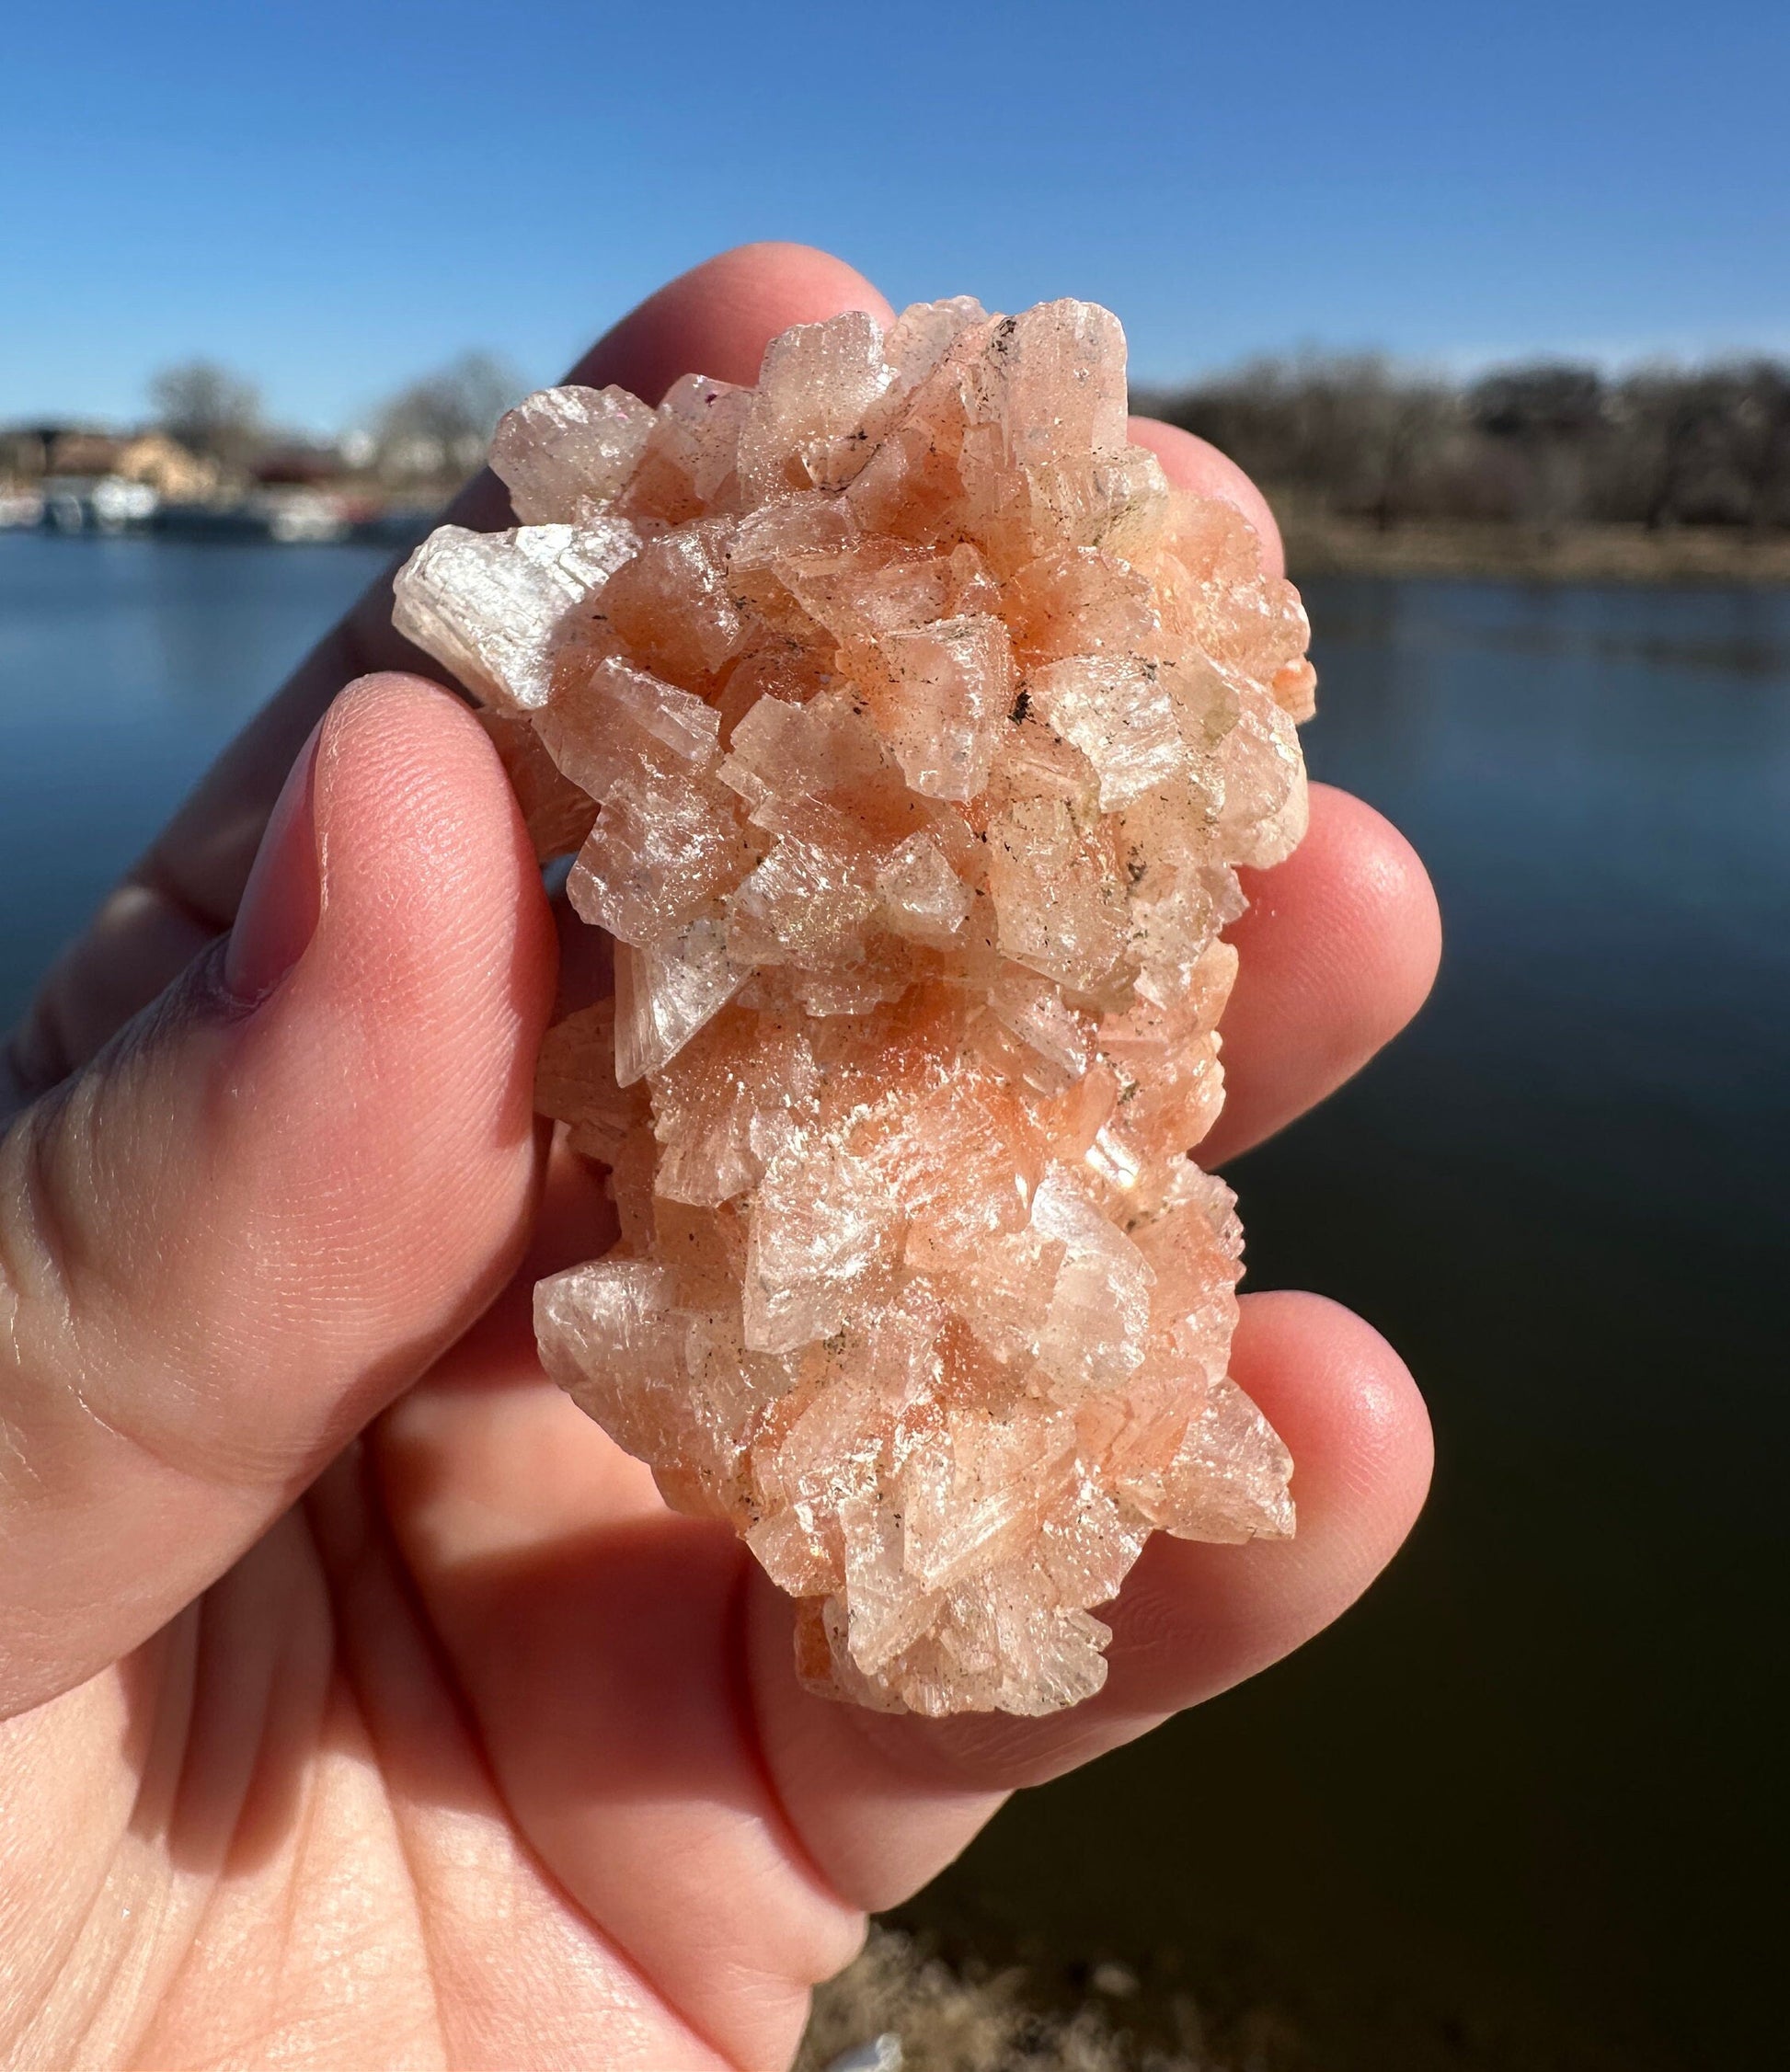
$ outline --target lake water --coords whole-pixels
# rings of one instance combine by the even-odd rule
[[[1783,1304],[1790,1119],[1790,595],[1326,580],[1310,587],[1325,711],[1307,737],[1314,769],[1384,808],[1422,848],[1440,884],[1449,943],[1438,996],[1414,1030],[1321,1114],[1237,1165],[1255,1286],[1310,1285],[1361,1310],[1402,1349],[1431,1396],[1440,1445],[1435,1500],[1410,1549],[1370,1600],[1296,1660],[1084,1774],[1017,1803],[908,1916],[976,1949],[1119,1958],[1165,1992],[1177,1982],[1244,2022],[1263,2066],[1735,2066],[1762,2062],[1776,2030],[1779,1757],[1764,1689],[1778,1646],[1786,1364]],[[0,537],[0,1017],[224,738],[378,565],[376,553]]]

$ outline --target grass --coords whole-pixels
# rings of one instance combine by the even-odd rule
[[[1453,521],[1413,521],[1384,531],[1364,521],[1341,519],[1288,498],[1272,498],[1285,536],[1290,571],[1298,579],[1326,574],[1402,577],[1494,578],[1520,580],[1770,586],[1790,585],[1790,536],[1781,532],[1755,539],[1733,529],[1704,527],[1650,532],[1640,526],[1577,525],[1550,536],[1522,526]]]

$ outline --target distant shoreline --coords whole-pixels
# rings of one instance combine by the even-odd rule
[[[1290,574],[1297,580],[1331,575],[1402,578],[1431,578],[1540,582],[1776,588],[1790,587],[1790,532],[1753,538],[1725,528],[1701,527],[1650,532],[1641,526],[1582,525],[1564,530],[1552,540],[1513,525],[1438,521],[1414,521],[1383,532],[1369,523],[1281,509],[1280,517]]]
[[[1289,573],[1298,581],[1325,577],[1691,587],[1790,588],[1790,531],[1759,537],[1715,526],[1650,532],[1637,525],[1578,525],[1548,539],[1532,530],[1509,524],[1430,520],[1405,522],[1388,530],[1302,508],[1292,499],[1273,498],[1286,547]],[[350,544],[407,548],[426,532],[434,514],[402,509],[376,516],[278,532],[243,512],[174,512],[157,524],[85,528],[72,537],[161,539],[175,544],[268,544],[307,546]],[[57,536],[56,527],[0,524],[0,538]]]

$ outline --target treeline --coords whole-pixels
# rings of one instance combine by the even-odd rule
[[[1468,521],[1526,528],[1547,538],[1577,525],[1721,528],[1753,535],[1790,532],[1790,363],[1764,358],[1608,375],[1589,366],[1547,361],[1509,367],[1462,383],[1415,372],[1378,355],[1263,359],[1182,390],[1137,395],[1135,405],[1212,441],[1273,494],[1325,514],[1390,530],[1428,521]],[[472,352],[407,385],[338,439],[317,441],[270,422],[254,383],[203,360],[163,370],[150,383],[151,424],[226,479],[274,474],[345,473],[404,492],[438,493],[479,464],[495,419],[525,386],[515,372],[488,354]]]
[[[494,355],[474,351],[412,383],[378,406],[362,424],[333,440],[316,441],[283,429],[268,418],[258,385],[231,370],[202,359],[164,369],[149,382],[150,428],[166,434],[188,452],[227,471],[250,472],[270,460],[301,458],[307,451],[396,485],[449,486],[479,466],[497,418],[525,391],[522,378]]]
[[[1532,527],[1546,535],[1581,523],[1730,527],[1758,533],[1790,527],[1790,365],[1763,358],[1692,368],[1658,367],[1611,377],[1585,365],[1546,362],[1515,366],[1462,383],[1411,372],[1377,355],[1262,360],[1185,390],[1139,398],[1137,406],[1211,440],[1271,491],[1296,493],[1332,513],[1389,530],[1410,521],[1463,520]]]

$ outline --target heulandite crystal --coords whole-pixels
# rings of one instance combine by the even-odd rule
[[[505,418],[491,452],[521,526],[495,536],[441,528],[399,578],[396,623],[481,698],[543,855],[573,851],[571,905],[616,941],[615,996],[555,1027],[540,1059],[539,1105],[611,1171],[622,1236],[609,1255],[542,1283],[535,1313],[546,1368],[687,1514],[727,1519],[798,1607],[797,1668],[813,1688],[887,1710],[1051,1711],[1099,1689],[1108,1630],[1097,1620],[1153,1530],[1220,1542],[1291,1531],[1288,1454],[1227,1371],[1242,1242],[1230,1191],[1191,1160],[1222,1100],[1217,1025],[1237,964],[1219,931],[1243,910],[1234,867],[1282,860],[1303,832],[1305,784],[1294,723],[1312,709],[1304,612],[1234,509],[1177,491],[1127,434],[1123,333],[1107,311],[1067,300],[1001,318],[963,299],[907,309],[886,337],[862,314],[790,330],[770,346],[754,390],[688,376],[654,410],[621,390],[549,389]]]

